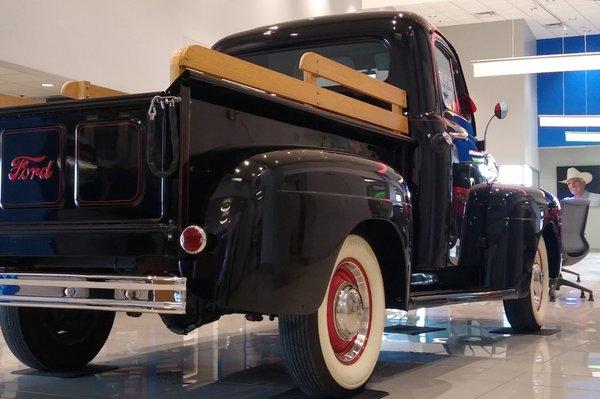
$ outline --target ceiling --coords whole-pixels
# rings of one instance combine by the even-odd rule
[[[17,96],[40,98],[48,97],[60,94],[60,90],[63,84],[70,79],[36,70],[5,62],[0,61],[0,93]],[[42,84],[48,85],[53,84],[53,87],[44,87]]]
[[[438,26],[454,25],[518,19],[522,18],[526,20],[537,39],[563,37],[563,31],[560,22],[564,22],[566,28],[565,35],[574,36],[588,34],[600,34],[600,0],[454,0],[450,1],[430,0],[362,0],[363,10],[372,9],[391,9],[414,12],[427,18]],[[556,27],[548,27],[547,24],[556,24]],[[490,11],[494,14],[485,14]]]
[[[564,34],[571,36],[587,34],[600,34],[600,0],[429,0],[362,0],[362,10],[380,9],[416,12],[440,26],[468,24],[524,18],[537,38],[551,38],[563,36],[562,20],[566,28]],[[62,84],[71,79],[14,64],[0,61],[0,93],[18,96],[41,98],[59,95]],[[42,83],[55,85],[52,87],[43,87]],[[555,27],[548,27],[547,24],[555,24]]]

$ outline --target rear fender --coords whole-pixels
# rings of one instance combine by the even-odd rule
[[[194,279],[190,284],[195,294],[215,304],[222,311],[251,312],[266,314],[306,314],[315,312],[323,299],[334,263],[344,238],[365,221],[376,220],[387,222],[405,240],[388,243],[392,246],[409,245],[410,223],[410,195],[402,177],[385,164],[356,156],[312,149],[296,149],[257,154],[231,166],[220,178],[198,223],[204,227],[213,241],[213,246],[195,258]]]

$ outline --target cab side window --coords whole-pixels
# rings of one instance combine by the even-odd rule
[[[452,63],[450,59],[444,51],[436,45],[435,48],[437,69],[438,71],[438,79],[440,87],[440,92],[445,109],[458,113],[458,108],[456,88],[454,80],[454,68],[452,67]]]

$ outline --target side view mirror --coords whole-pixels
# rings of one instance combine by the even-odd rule
[[[495,105],[494,112],[495,117],[499,119],[503,119],[507,116],[508,110],[508,106],[506,102],[502,101]]]
[[[504,101],[500,101],[495,105],[494,110],[494,115],[491,117],[486,126],[483,140],[479,140],[476,145],[478,150],[481,152],[485,151],[486,147],[486,143],[487,133],[489,126],[491,122],[495,117],[499,119],[503,119],[507,116],[508,110],[508,104]]]

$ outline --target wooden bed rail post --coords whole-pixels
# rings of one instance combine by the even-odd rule
[[[109,97],[125,95],[126,93],[92,84],[88,81],[69,81],[64,84],[61,89],[61,95],[75,99],[85,99]]]

